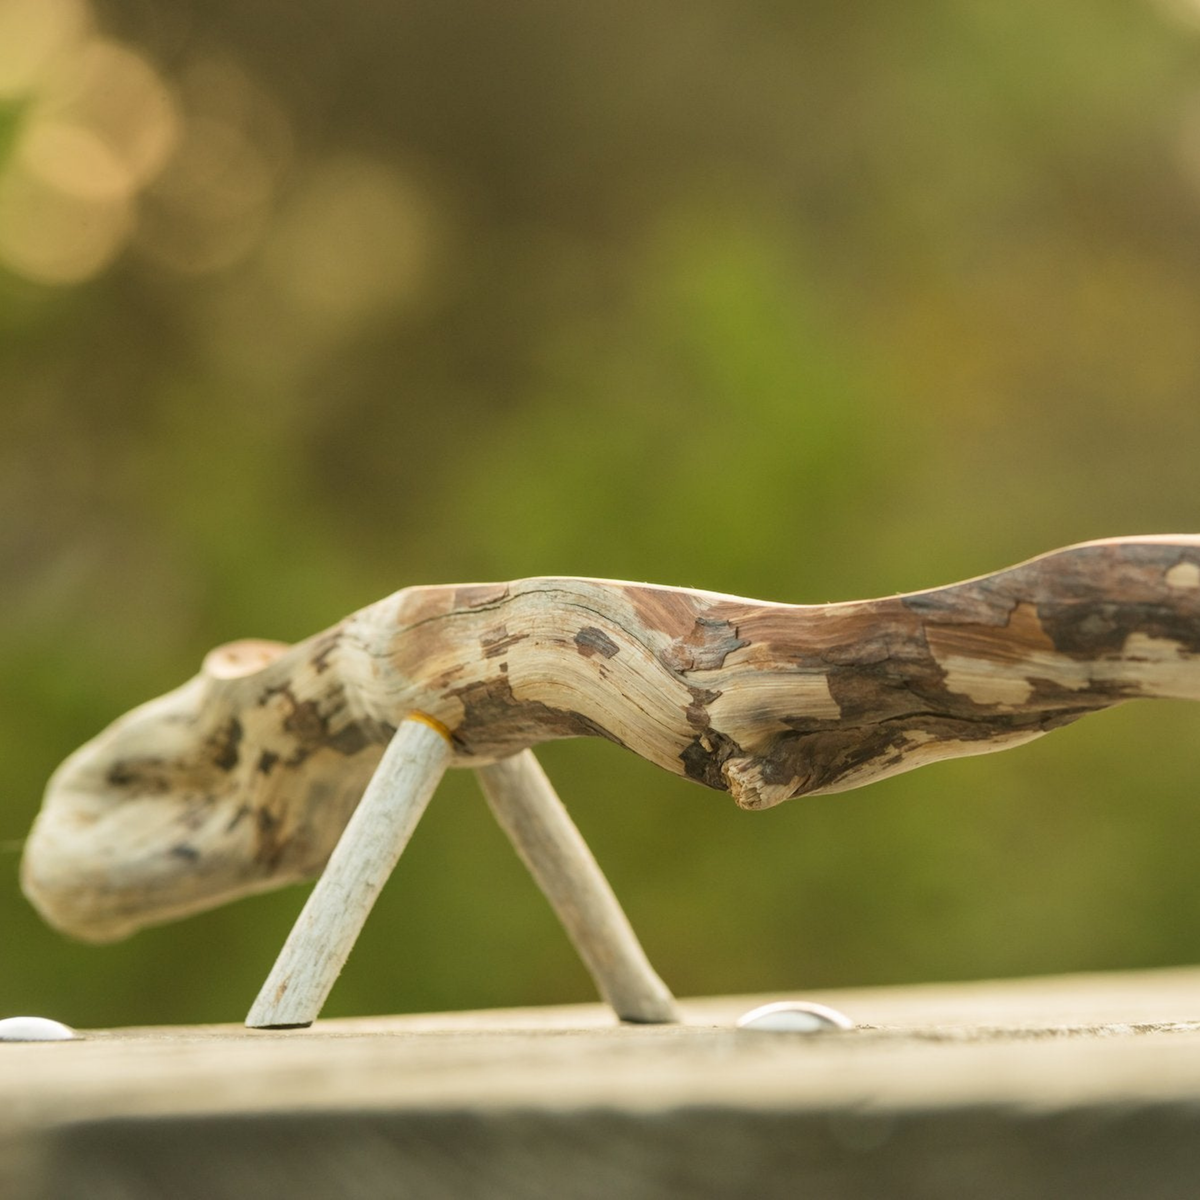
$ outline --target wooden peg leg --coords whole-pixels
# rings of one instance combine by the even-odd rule
[[[451,749],[447,736],[434,724],[416,715],[401,723],[301,913],[244,1023],[250,1028],[288,1028],[308,1026],[316,1019],[360,932],[381,889],[389,877],[450,761]]]
[[[611,1005],[621,1020],[642,1023],[668,1023],[679,1019],[673,997],[651,966],[607,880],[532,752],[528,750],[478,770],[481,785],[494,815],[554,909],[606,1002]]]

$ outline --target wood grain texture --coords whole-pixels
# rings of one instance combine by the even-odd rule
[[[538,578],[508,583],[405,589],[297,646],[242,642],[213,652],[198,678],[122,718],[66,761],[54,776],[26,850],[22,875],[26,892],[51,923],[79,936],[102,939],[319,872],[397,725],[414,709],[432,715],[452,733],[453,765],[479,767],[556,737],[601,736],[676,774],[730,794],[744,809],[764,809],[789,798],[841,791],[937,760],[1018,745],[1098,709],[1140,697],[1200,698],[1200,535],[1111,539],[1069,547],[991,575],[930,591],[841,604],[789,606],[671,587],[578,578]]]

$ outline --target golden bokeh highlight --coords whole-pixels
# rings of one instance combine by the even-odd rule
[[[228,271],[263,249],[253,268],[262,286],[277,299],[284,321],[336,334],[373,312],[411,305],[422,294],[437,236],[436,204],[418,177],[369,155],[336,153],[318,157],[297,168],[291,122],[273,96],[232,59],[211,47],[183,62],[169,81],[137,50],[97,33],[84,0],[0,0],[0,96],[10,123],[7,155],[0,158],[0,266],[45,286],[79,284],[100,273],[131,245],[144,261],[177,275],[203,275]]]
[[[136,240],[139,249],[156,264],[184,274],[206,274],[235,266],[258,244],[274,211],[280,182],[293,161],[293,139],[290,124],[275,100],[235,63],[217,55],[207,55],[186,66],[177,80],[177,93],[186,116],[177,151],[147,193]]]
[[[143,57],[124,45],[92,33],[90,16],[80,4],[61,0],[5,0],[0,7],[0,83],[14,130],[8,159],[0,164],[0,262],[10,270],[37,283],[59,285],[83,282],[109,265],[123,249],[135,225],[137,195],[159,171],[175,146],[180,118],[169,86]]]
[[[0,156],[0,267],[46,286],[78,284],[106,269],[132,243],[153,265],[189,275],[220,271],[238,263],[260,242],[276,202],[278,185],[293,156],[290,122],[269,94],[229,59],[210,51],[185,64],[170,82],[136,49],[95,32],[92,14],[82,0],[0,0],[0,134],[7,128],[7,152]]]
[[[0,259],[8,269],[30,280],[47,284],[76,284],[102,271],[116,256],[126,242],[134,221],[127,197],[120,195],[98,196],[60,188],[32,172],[16,170],[0,181]]]
[[[78,44],[91,31],[92,23],[90,9],[85,0],[0,0],[0,100],[20,98],[35,90],[44,74],[64,52]]]
[[[267,268],[287,305],[300,318],[325,327],[346,328],[374,311],[414,302],[421,292],[437,240],[433,206],[425,191],[396,167],[365,157],[344,155],[318,163],[281,215],[266,251]]]

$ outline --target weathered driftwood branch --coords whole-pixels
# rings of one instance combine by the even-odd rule
[[[1017,745],[1096,710],[1137,697],[1200,697],[1200,535],[1098,541],[1058,551],[1002,572],[937,590],[869,601],[813,606],[773,604],[689,590],[576,578],[540,578],[505,584],[407,588],[301,644],[237,643],[212,652],[197,679],[122,718],[65,762],[52,779],[22,865],[25,891],[50,922],[78,936],[103,939],[320,872],[397,726],[414,710],[428,714],[451,731],[454,766],[485,766],[552,738],[603,735],[668,770],[730,794],[745,809],[766,808],[788,798],[844,790],[936,760]]]

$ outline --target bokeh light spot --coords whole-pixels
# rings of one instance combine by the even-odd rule
[[[38,14],[20,0],[0,0],[0,85],[19,107],[8,131],[8,152],[0,168],[0,261],[12,271],[40,283],[59,285],[82,282],[113,262],[134,230],[137,193],[156,175],[171,152],[178,135],[177,107],[166,84],[140,54],[113,41],[88,35],[88,12],[77,4],[53,0]],[[22,51],[12,54],[5,36],[30,39]]]
[[[223,270],[236,265],[259,243],[274,206],[278,184],[292,157],[291,125],[273,98],[227,58],[214,55],[198,59],[182,72],[178,90],[184,115],[183,131],[175,153],[146,195],[147,203],[138,232],[138,246],[157,264],[182,273],[199,274]]]
[[[349,156],[330,161],[317,168],[284,216],[271,247],[271,265],[287,299],[302,314],[322,321],[348,324],[380,308],[415,300],[425,279],[435,238],[432,205],[418,186],[393,167],[374,160]]]
[[[90,27],[90,12],[83,0],[0,0],[0,99],[19,97],[34,88],[48,66],[65,48],[78,41]]]
[[[89,278],[109,264],[120,251],[132,225],[133,214],[128,198],[118,195],[99,197],[64,191],[31,174],[12,172],[0,180],[0,259],[14,271],[35,282],[58,285],[77,283]]]
[[[79,125],[44,120],[35,124],[21,141],[19,161],[29,175],[52,189],[82,198],[105,199],[128,196],[133,189],[133,181],[109,145],[92,130]]]
[[[40,106],[47,115],[54,115],[91,130],[106,143],[129,175],[132,185],[143,185],[158,174],[178,137],[176,105],[166,84],[141,55],[110,40],[97,38],[84,43],[70,61],[61,63]]]

